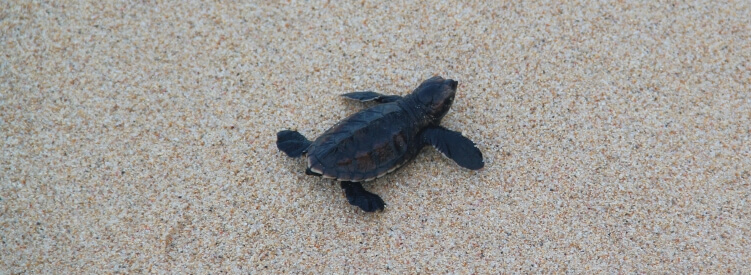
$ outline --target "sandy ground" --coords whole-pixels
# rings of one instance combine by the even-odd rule
[[[615,3],[507,3],[465,4],[436,1],[384,5],[367,1],[337,4],[322,2],[287,3],[224,1],[97,1],[83,2],[1,1],[0,10],[0,274],[148,273],[432,273],[541,272],[606,273],[636,272],[739,273],[751,269],[751,139],[751,6],[749,1],[715,1],[666,4],[626,1]],[[293,128],[312,138],[365,105],[340,99],[342,93],[363,90],[405,95],[424,79],[437,74],[460,81],[458,98],[442,125],[460,131],[477,143],[487,159],[482,171],[465,170],[428,147],[413,163],[365,187],[381,195],[388,205],[385,211],[369,215],[349,205],[335,182],[304,175],[304,160],[288,158],[274,146],[277,130]]]

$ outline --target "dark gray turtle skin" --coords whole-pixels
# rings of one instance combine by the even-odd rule
[[[379,196],[365,190],[360,183],[384,176],[412,160],[427,145],[431,145],[461,166],[473,170],[481,169],[484,165],[482,154],[475,144],[460,133],[443,128],[439,124],[450,108],[455,97],[458,81],[435,76],[423,82],[408,96],[384,95],[370,91],[348,93],[341,95],[347,98],[364,102],[373,101],[380,103],[374,106],[360,111],[342,120],[311,142],[298,132],[289,130],[280,131],[277,135],[277,147],[290,157],[299,157],[307,154],[307,165],[306,174],[330,178],[340,181],[350,204],[357,206],[367,212],[382,210],[385,204]]]

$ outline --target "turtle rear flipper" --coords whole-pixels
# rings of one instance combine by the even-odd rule
[[[303,154],[307,152],[307,150],[311,144],[311,141],[310,141],[297,131],[288,130],[284,130],[277,133],[277,142],[276,142],[278,149],[282,151],[290,157],[299,157]]]
[[[381,103],[387,103],[397,101],[403,97],[396,95],[385,95],[378,93],[370,91],[363,91],[361,92],[353,92],[340,95],[348,99],[357,100],[361,102],[375,101]]]
[[[369,192],[363,188],[361,183],[357,182],[342,181],[341,186],[344,190],[348,200],[351,205],[357,206],[366,212],[373,212],[377,210],[383,210],[385,205],[382,199],[377,195],[373,193]]]
[[[425,143],[433,146],[439,151],[449,158],[453,160],[462,167],[473,170],[477,170],[484,167],[484,163],[481,151],[477,148],[473,142],[458,132],[449,130],[439,126],[433,126],[425,129],[421,134],[421,138]]]

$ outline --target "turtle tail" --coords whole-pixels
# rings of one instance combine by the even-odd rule
[[[288,130],[284,130],[277,133],[277,142],[276,142],[278,149],[285,153],[290,157],[296,158],[307,152],[307,150],[311,144],[311,141],[310,141],[297,131]]]

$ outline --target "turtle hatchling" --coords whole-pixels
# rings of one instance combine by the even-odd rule
[[[462,167],[474,170],[482,169],[484,165],[482,154],[473,142],[458,132],[447,129],[439,125],[442,119],[448,112],[455,97],[458,81],[435,76],[422,82],[412,93],[403,97],[396,95],[385,95],[370,91],[346,93],[342,97],[363,102],[374,101],[378,104],[358,112],[342,120],[326,131],[312,142],[296,131],[284,130],[277,133],[277,148],[292,158],[306,155],[307,161],[306,174],[339,180],[350,204],[358,207],[367,212],[383,210],[384,202],[379,196],[364,189],[361,183],[384,176],[414,159],[424,146],[431,145]]]

